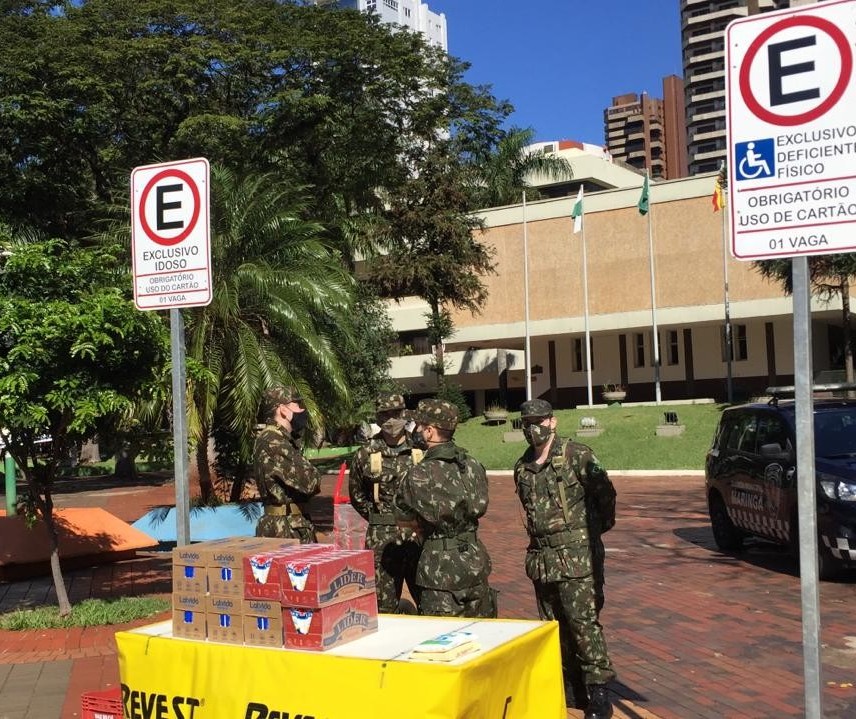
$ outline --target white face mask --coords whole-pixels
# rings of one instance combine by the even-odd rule
[[[405,424],[405,430],[408,434],[412,434],[412,433],[416,426],[415,421],[411,420],[408,420]]]
[[[381,429],[387,441],[397,442],[404,435],[406,421],[399,418],[389,418],[381,425]]]

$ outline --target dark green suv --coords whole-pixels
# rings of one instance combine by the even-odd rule
[[[771,401],[726,409],[721,416],[705,465],[708,508],[715,541],[720,549],[730,551],[741,550],[745,536],[752,535],[789,546],[797,553],[798,540],[796,470],[795,407],[793,400],[779,400],[775,394]],[[814,405],[815,458],[817,488],[817,512],[820,579],[829,579],[846,567],[856,567],[856,400],[816,399]]]

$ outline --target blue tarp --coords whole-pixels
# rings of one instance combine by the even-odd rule
[[[257,522],[263,511],[261,502],[237,504],[227,504],[216,507],[195,507],[190,510],[190,540],[196,542],[235,536],[254,536]],[[177,528],[175,507],[162,507],[151,510],[131,525],[148,534],[159,542],[177,542]]]

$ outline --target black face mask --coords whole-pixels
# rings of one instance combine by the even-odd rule
[[[411,435],[411,439],[413,447],[424,451],[428,449],[428,444],[425,438],[424,434],[424,430],[414,430]]]
[[[291,427],[291,436],[297,439],[302,436],[308,423],[308,413],[304,411],[297,413],[293,413],[290,421]]]

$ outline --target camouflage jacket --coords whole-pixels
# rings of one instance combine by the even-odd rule
[[[488,489],[486,473],[481,464],[451,441],[428,449],[421,463],[410,468],[400,485],[394,501],[396,518],[405,521],[417,520],[424,543],[417,569],[416,581],[421,587],[451,591],[472,587],[485,581],[491,570],[490,558],[485,547],[477,538],[478,519],[486,513],[488,505]]]
[[[416,462],[411,445],[408,441],[390,447],[382,437],[375,437],[358,450],[350,466],[349,485],[349,492],[351,503],[361,516],[371,522],[394,524],[393,501],[399,486],[406,473]],[[388,517],[382,518],[376,516],[382,514]]]
[[[559,581],[591,574],[592,568],[584,487],[570,455],[569,445],[556,436],[547,461],[542,464],[535,463],[535,451],[531,446],[515,465],[514,476],[516,491],[526,513],[527,534],[531,537],[526,559],[526,572],[530,579],[544,581]]]
[[[254,448],[254,473],[260,497],[265,504],[281,505],[290,502],[304,502],[320,491],[320,473],[302,454],[287,431],[278,425],[270,424],[265,426],[256,438]]]
[[[588,514],[588,522],[590,533],[598,535],[608,531],[614,526],[616,511],[616,491],[606,471],[599,462],[591,448],[586,445],[568,440],[567,445],[567,450],[572,465],[585,491],[585,498]]]

